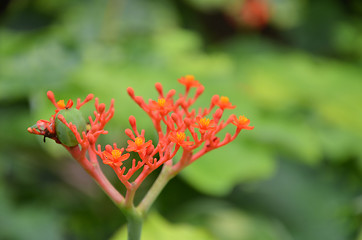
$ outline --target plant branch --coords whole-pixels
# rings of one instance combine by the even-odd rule
[[[138,210],[144,217],[155,200],[169,181],[171,179],[175,176],[172,171],[172,166],[171,166],[166,163],[165,163],[158,177],[141,202],[137,207]]]
[[[75,156],[77,155],[71,152],[73,156],[79,163],[88,173],[97,183],[109,197],[117,206],[121,206],[124,204],[125,200],[124,198],[118,191],[109,181],[104,174],[100,167],[98,163],[97,157],[95,153],[92,148],[89,148],[88,150],[90,161],[86,158],[84,154],[81,154],[81,156]]]

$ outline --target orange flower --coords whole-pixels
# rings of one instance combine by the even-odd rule
[[[59,109],[68,109],[72,107],[73,103],[73,101],[72,100],[68,100],[67,104],[65,104],[64,100],[60,100],[56,103],[56,107]]]
[[[126,151],[131,152],[131,151],[135,152],[139,152],[144,150],[153,143],[152,142],[150,139],[148,142],[145,142],[145,138],[141,136],[140,136],[136,138],[135,139],[134,141],[130,140],[127,141],[128,145]]]
[[[196,80],[195,79],[193,75],[187,75],[183,77],[182,77],[179,79],[178,80],[181,84],[185,85],[188,89],[192,87],[198,87],[202,85]]]
[[[243,129],[250,130],[254,129],[254,126],[249,126],[250,122],[250,120],[244,116],[239,116],[239,118],[238,118],[234,115],[233,114],[233,118],[231,122],[233,124],[239,129]]]
[[[222,109],[233,109],[237,106],[232,106],[231,102],[230,102],[228,97],[222,96],[221,96],[216,103],[216,105],[217,105]]]
[[[158,111],[162,113],[166,114],[170,111],[172,110],[173,106],[172,101],[168,100],[164,98],[159,98],[157,102],[155,101],[151,101],[150,104],[150,109],[156,111]]]
[[[202,118],[198,117],[196,118],[197,124],[194,124],[193,127],[198,128],[199,128],[200,133],[205,133],[206,131],[215,129],[215,124],[214,120],[211,120],[207,118]]]
[[[127,153],[123,155],[122,154],[124,150],[123,148],[121,149],[117,148],[111,149],[113,148],[109,145],[107,145],[106,148],[106,150],[102,152],[103,153],[99,156],[102,158],[104,164],[117,166],[118,167],[122,165],[122,162],[129,158],[130,154],[128,153]]]
[[[178,145],[183,146],[181,147],[186,147],[194,144],[190,141],[185,141],[186,136],[184,132],[170,132],[169,137],[170,140]]]

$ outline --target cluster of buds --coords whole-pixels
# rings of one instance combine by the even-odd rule
[[[125,200],[111,185],[103,174],[98,164],[97,155],[102,159],[103,163],[112,167],[119,179],[127,189],[125,202],[133,200],[134,193],[147,176],[156,169],[164,165],[170,166],[173,176],[190,164],[211,150],[216,149],[233,141],[243,129],[250,130],[254,128],[250,125],[250,120],[243,116],[230,115],[224,121],[222,119],[225,109],[235,109],[227,97],[214,95],[209,106],[205,108],[190,109],[205,89],[193,76],[187,75],[177,80],[185,87],[185,92],[174,99],[176,93],[173,89],[165,93],[160,83],[154,84],[159,96],[156,100],[149,100],[147,104],[142,97],[136,96],[132,88],[126,89],[129,95],[150,117],[157,132],[158,138],[156,143],[145,139],[145,130],[139,130],[134,116],[129,116],[130,129],[125,130],[126,135],[131,139],[127,141],[127,147],[119,148],[116,143],[103,147],[95,144],[99,135],[108,133],[104,129],[107,122],[114,116],[114,105],[112,101],[107,112],[105,105],[96,98],[94,116],[89,116],[86,123],[79,111],[81,106],[93,99],[93,95],[89,94],[82,103],[78,98],[76,107],[72,109],[73,103],[70,99],[66,105],[63,100],[56,101],[53,93],[49,91],[47,95],[56,108],[55,112],[48,121],[40,120],[32,127],[28,128],[28,132],[50,138],[63,145],[72,155],[90,174],[117,204]],[[220,139],[220,131],[230,124],[234,124],[236,128],[233,134],[228,133]],[[140,159],[130,159],[131,153],[136,153]],[[174,160],[175,155],[182,149],[178,162]],[[126,167],[124,161],[131,161],[130,167]],[[195,88],[194,94],[190,93]]]

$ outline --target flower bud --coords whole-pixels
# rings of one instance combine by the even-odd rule
[[[160,96],[163,96],[163,88],[161,83],[157,82],[155,85],[155,87]]]
[[[98,112],[101,114],[104,112],[105,108],[105,104],[104,103],[100,103],[102,104],[99,104],[98,108]]]
[[[72,147],[77,146],[78,142],[74,134],[71,129],[62,122],[58,117],[58,115],[62,115],[63,117],[67,122],[68,123],[72,123],[72,125],[76,126],[77,129],[79,133],[81,133],[86,130],[86,123],[80,111],[75,108],[72,108],[68,109],[63,109],[59,111],[55,119],[55,126],[56,136],[61,143],[67,146]]]
[[[127,91],[128,93],[131,98],[134,98],[135,96],[133,88],[129,87],[128,86]]]
[[[134,128],[136,127],[136,120],[134,116],[132,114],[129,118],[129,122],[133,129]]]

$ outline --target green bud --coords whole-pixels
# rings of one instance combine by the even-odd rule
[[[63,144],[67,146],[72,147],[77,146],[78,142],[75,136],[71,130],[62,122],[58,119],[58,114],[61,114],[65,119],[68,123],[70,123],[74,124],[77,128],[78,132],[81,133],[86,130],[86,122],[81,113],[78,109],[74,108],[69,108],[71,109],[64,109],[59,111],[55,119],[55,128],[58,140]]]

